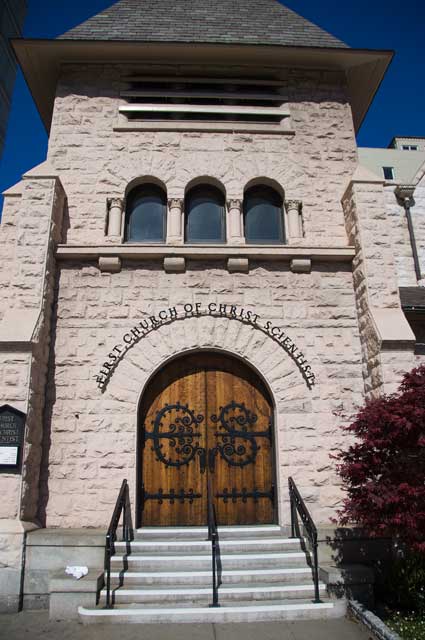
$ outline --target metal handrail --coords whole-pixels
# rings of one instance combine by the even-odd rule
[[[106,536],[105,549],[104,569],[106,576],[106,608],[112,608],[114,603],[111,597],[111,558],[115,551],[115,543],[117,540],[117,531],[122,514],[122,540],[127,543],[127,556],[130,552],[130,541],[134,539],[131,517],[131,507],[128,484],[126,479],[124,479],[121,486]]]
[[[212,498],[212,494],[210,480],[208,480],[208,489],[207,493],[208,503],[208,539],[212,544],[212,581],[213,599],[210,607],[219,607],[218,590],[222,582],[222,569],[220,549],[215,508]]]
[[[306,532],[311,544],[313,553],[313,561],[312,565],[315,598],[314,601],[320,603],[319,588],[318,555],[318,538],[317,529],[311,516],[300,494],[292,477],[289,477],[288,481],[291,513],[291,537],[294,538],[299,534],[299,525],[297,515],[297,511],[300,516]]]

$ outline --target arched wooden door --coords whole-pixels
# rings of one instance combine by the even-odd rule
[[[138,523],[147,526],[169,526],[204,525],[207,521],[208,484],[214,501],[219,525],[273,523],[275,514],[274,503],[273,434],[273,413],[270,397],[263,383],[252,370],[237,359],[216,353],[202,353],[178,358],[166,366],[154,377],[142,399],[140,410],[139,453],[139,503]]]

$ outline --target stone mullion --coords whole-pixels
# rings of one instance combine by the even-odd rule
[[[288,226],[288,237],[289,241],[298,240],[302,239],[303,235],[302,226],[301,211],[301,207],[302,203],[298,200],[289,200],[285,202],[285,206],[287,214]]]
[[[167,233],[167,243],[173,245],[182,245],[184,242],[184,222],[183,218],[184,214],[184,200],[181,198],[170,198],[168,201]]]
[[[230,199],[227,203],[228,216],[227,227],[227,236],[228,244],[235,245],[240,245],[245,243],[243,223],[243,219],[242,200],[238,199]]]
[[[123,219],[124,201],[120,198],[115,197],[108,199],[108,223],[107,236],[116,239],[121,239],[123,230]]]

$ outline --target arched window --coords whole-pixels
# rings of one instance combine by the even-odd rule
[[[218,188],[208,185],[200,185],[191,189],[187,194],[185,200],[185,242],[190,243],[224,243],[226,238],[225,231],[225,222],[224,195]]]
[[[143,184],[133,189],[127,197],[126,214],[125,238],[127,242],[151,242],[156,243],[165,241],[166,229],[166,194],[159,186],[152,184]]]
[[[244,201],[244,226],[246,243],[275,244],[284,243],[285,239],[282,210],[283,202],[281,196],[271,187],[259,185],[250,188],[245,192]]]

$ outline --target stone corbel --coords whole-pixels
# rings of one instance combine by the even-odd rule
[[[122,222],[123,215],[124,203],[123,199],[117,197],[107,198],[108,215],[107,236],[115,238],[121,238],[122,232]]]
[[[98,259],[98,266],[100,271],[106,273],[118,273],[121,271],[122,263],[120,256],[100,256]]]
[[[240,245],[245,243],[243,227],[242,199],[233,199],[227,200],[228,218],[228,223],[227,227],[228,235],[228,244]]]
[[[303,238],[302,219],[301,215],[302,207],[302,202],[299,200],[287,200],[285,203],[286,213],[287,211],[288,227],[288,240],[299,240]]]
[[[183,233],[184,223],[183,225],[184,204],[184,200],[181,198],[170,198],[168,201],[168,210],[167,233],[167,243],[173,245],[182,245],[184,241]]]

